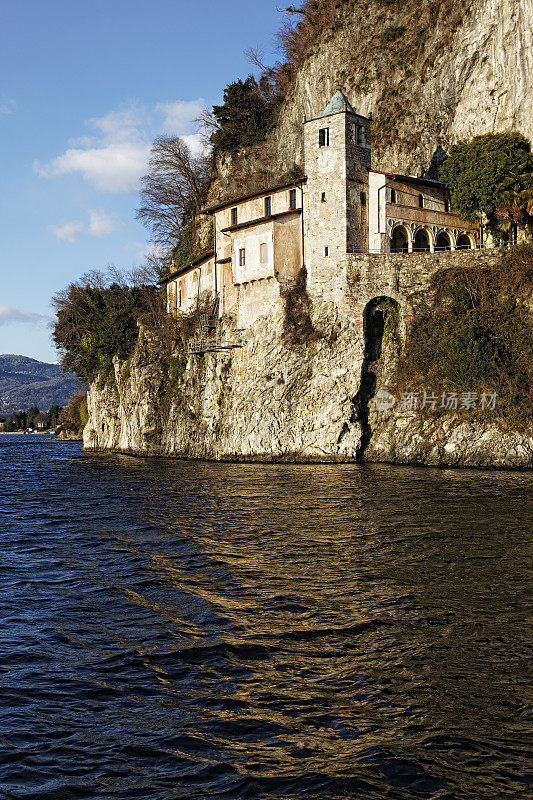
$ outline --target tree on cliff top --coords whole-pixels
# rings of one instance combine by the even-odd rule
[[[281,98],[273,91],[273,84],[266,72],[258,81],[252,74],[244,80],[239,80],[228,85],[224,91],[222,104],[213,106],[211,118],[212,133],[210,138],[215,152],[226,151],[234,151],[244,146],[248,146],[263,140],[274,125]]]
[[[138,322],[160,317],[163,310],[163,301],[156,287],[143,285],[129,285],[115,273],[107,276],[95,272],[82,278],[80,282],[70,284],[66,289],[55,295],[53,302],[57,317],[53,332],[53,339],[62,356],[63,369],[74,374],[87,383],[99,378],[100,384],[114,383],[114,371],[113,358],[127,359],[132,352],[138,339]]]
[[[508,229],[508,223],[527,226],[533,212],[533,158],[528,140],[518,132],[494,134],[490,133],[478,136],[469,141],[462,141],[452,146],[448,158],[441,167],[440,175],[450,188],[453,207],[467,220],[475,221],[480,212],[487,217],[488,225],[498,237]]]
[[[210,161],[207,155],[193,155],[189,147],[182,139],[173,137],[158,137],[153,143],[147,174],[141,179],[140,204],[136,216],[150,231],[151,241],[162,255],[162,259],[168,261],[172,250],[176,247],[185,232],[189,230],[204,201],[210,173]]]

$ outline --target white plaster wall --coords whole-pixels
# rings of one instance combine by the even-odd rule
[[[274,276],[273,229],[273,223],[269,223],[268,227],[263,225],[258,228],[241,231],[239,235],[235,235],[233,247],[233,267],[236,284]],[[262,243],[267,245],[267,262],[261,264],[260,253]],[[245,266],[239,266],[239,252],[241,248],[245,250]]]
[[[386,235],[378,231],[386,231],[386,190],[383,188],[386,184],[386,177],[383,173],[369,172],[369,181],[368,214],[369,236],[369,249],[371,252],[382,251],[386,245]]]
[[[269,277],[239,285],[238,290],[238,302],[237,327],[247,329],[261,317],[269,317],[282,312],[283,300],[280,295],[280,285],[274,277]]]

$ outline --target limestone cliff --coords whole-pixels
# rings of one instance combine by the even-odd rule
[[[219,177],[212,187],[212,196],[233,195],[245,187],[252,173],[256,183],[268,183],[269,177],[278,176],[303,161],[302,118],[320,114],[337,87],[341,86],[358,112],[373,116],[373,168],[416,175],[421,165],[427,166],[439,143],[446,149],[457,140],[488,132],[518,130],[533,141],[533,0],[442,0],[438,2],[407,0],[401,3],[381,0],[345,0],[338,4],[333,21],[317,34],[316,41],[302,59],[293,85],[282,106],[277,127],[270,139],[250,152],[242,152],[219,163]]]
[[[170,397],[166,393],[166,375],[158,355],[157,343],[143,330],[135,354],[129,362],[116,362],[117,387],[100,389],[94,384],[89,388],[88,401],[90,420],[84,431],[84,444],[87,449],[109,449],[138,454],[226,460],[342,461],[359,459],[362,429],[354,414],[354,399],[360,386],[363,351],[360,332],[354,324],[332,318],[325,308],[321,317],[314,322],[323,325],[324,336],[302,348],[287,347],[282,337],[282,315],[258,321],[249,331],[247,347],[231,354],[206,355],[192,359]],[[498,422],[476,421],[459,412],[434,418],[398,409],[378,412],[371,402],[370,425],[373,433],[363,455],[364,460],[417,465],[524,469],[533,467],[533,430],[525,434],[505,430]]]
[[[208,352],[186,358],[177,344],[173,357],[182,366],[172,379],[168,358],[163,358],[159,338],[142,328],[136,350],[128,361],[115,360],[116,386],[100,389],[93,383],[88,392],[89,421],[83,433],[86,449],[111,449],[147,455],[170,455],[184,458],[323,461],[355,460],[386,461],[394,463],[511,468],[533,467],[533,428],[525,432],[510,431],[499,421],[497,413],[484,419],[462,410],[432,414],[402,410],[399,394],[395,407],[380,411],[374,399],[376,389],[394,389],[395,366],[405,344],[407,318],[435,270],[490,259],[486,252],[467,252],[430,255],[353,256],[338,279],[339,300],[316,298],[306,304],[307,318],[291,320],[287,300],[280,296],[271,303],[269,315],[259,318],[246,332],[245,346],[230,351]],[[402,309],[396,336],[369,348],[368,325],[364,332],[362,308],[369,298],[386,295],[397,299]]]

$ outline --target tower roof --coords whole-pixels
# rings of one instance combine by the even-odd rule
[[[355,114],[355,111],[342,91],[338,89],[330,100],[320,117],[328,116],[345,110]]]

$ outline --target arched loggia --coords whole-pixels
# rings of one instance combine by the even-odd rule
[[[408,252],[409,246],[409,239],[407,229],[402,225],[397,225],[392,232],[390,247],[392,253]]]
[[[435,247],[435,251],[448,251],[452,249],[452,243],[450,235],[445,231],[440,231],[436,238]]]
[[[471,241],[468,235],[464,234],[458,236],[456,244],[456,249],[471,249],[472,245]]]
[[[413,252],[429,252],[431,248],[430,247],[430,239],[428,231],[424,228],[419,228],[416,232],[413,243]]]

